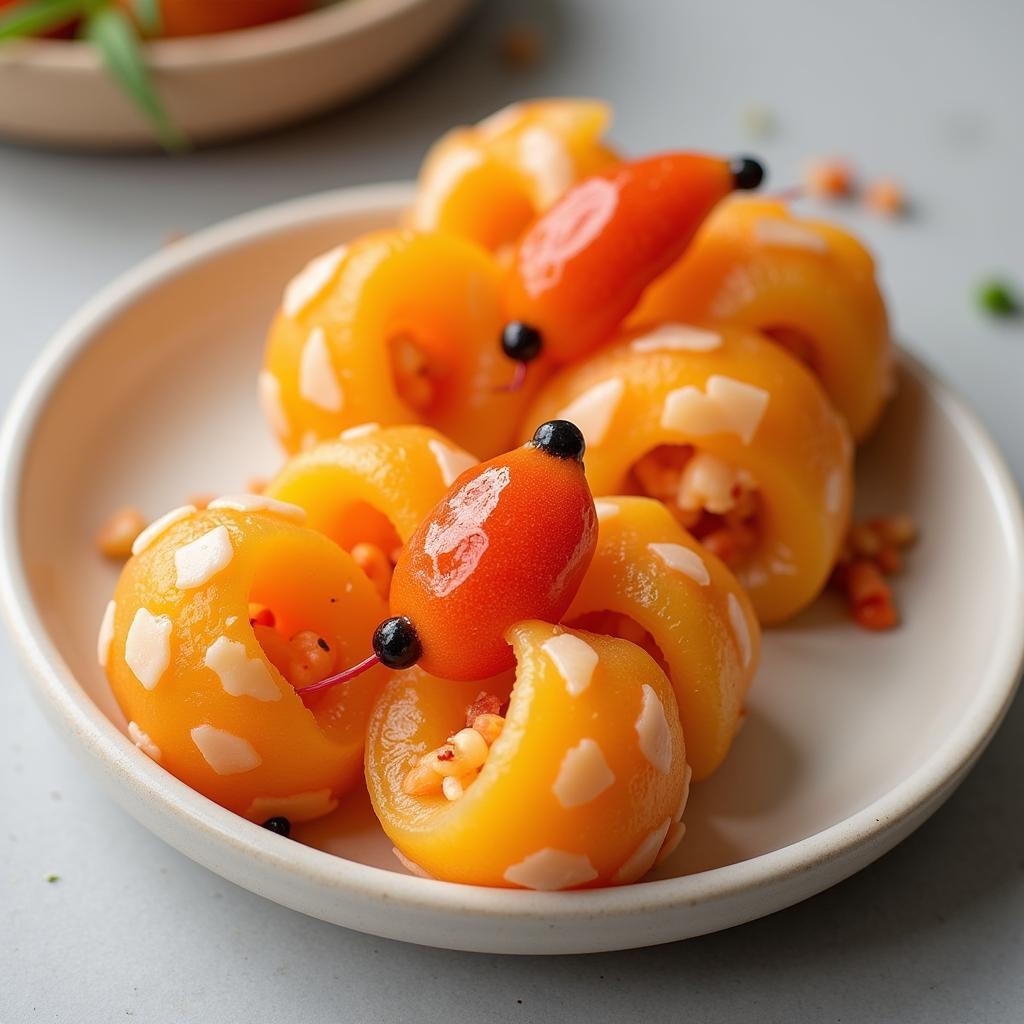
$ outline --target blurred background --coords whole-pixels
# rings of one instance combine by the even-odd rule
[[[1024,290],[1024,204],[1021,200],[1024,6],[1009,0],[834,3],[648,0],[487,0],[452,18],[453,34],[374,94],[291,127],[177,154],[87,152],[0,141],[0,386],[4,403],[53,330],[97,289],[169,240],[238,213],[287,198],[360,183],[412,179],[428,145],[449,126],[474,121],[518,98],[550,95],[593,95],[614,104],[613,141],[629,154],[677,147],[755,153],[765,158],[775,188],[796,185],[807,159],[842,156],[866,179],[891,176],[904,188],[909,207],[902,218],[881,218],[854,201],[828,204],[828,215],[852,227],[875,251],[897,336],[969,399],[1000,443],[1019,483],[1024,477],[1020,383],[1024,378],[1024,321],[995,315],[979,301],[978,288],[994,278]],[[420,949],[343,931],[264,902],[184,860],[120,812],[86,778],[32,705],[8,640],[1,639],[6,668],[0,694],[0,771],[7,797],[0,837],[0,883],[7,934],[0,969],[0,1020],[442,1020],[621,1020],[627,1017],[789,1020],[1004,1021],[1018,1019],[1024,993],[1024,783],[1020,769],[1024,716],[1018,707],[959,793],[920,831],[875,866],[809,903],[730,932],[659,949],[555,960],[507,959]],[[61,885],[45,884],[48,871],[60,871]]]

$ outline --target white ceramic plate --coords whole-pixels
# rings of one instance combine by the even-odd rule
[[[390,223],[411,195],[404,185],[331,192],[246,216],[187,239],[154,256],[94,299],[53,340],[15,399],[2,438],[2,593],[9,624],[32,670],[36,693],[52,720],[123,807],[171,845],[230,880],[307,914],[367,932],[432,945],[483,951],[545,953],[609,950],[669,941],[735,925],[802,900],[858,870],[906,836],[948,797],[989,741],[1012,697],[1024,643],[1021,516],[1016,491],[998,453],[972,414],[922,367],[904,358],[898,394],[878,434],[859,458],[858,481],[862,511],[910,511],[922,524],[923,536],[897,586],[906,624],[888,635],[868,635],[850,624],[838,602],[827,596],[792,624],[769,632],[747,722],[727,763],[712,780],[693,788],[686,841],[651,881],[625,888],[556,894],[470,888],[405,875],[361,795],[327,819],[299,828],[300,843],[282,839],[219,808],[183,785],[133,747],[95,659],[95,630],[117,574],[92,551],[93,529],[119,504],[136,502],[155,515],[197,490],[237,491],[248,474],[272,471],[279,460],[257,410],[255,383],[263,335],[283,283],[306,258],[362,231]]]
[[[146,44],[146,57],[157,87],[174,121],[195,144],[207,143],[264,131],[318,113],[364,92],[402,71],[440,41],[456,24],[474,0],[341,0],[300,16],[249,29],[199,37],[156,40]],[[0,46],[0,135],[29,142],[94,149],[154,148],[155,140],[147,122],[111,80],[94,48],[83,41],[33,38]]]

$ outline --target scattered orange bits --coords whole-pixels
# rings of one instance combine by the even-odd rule
[[[301,689],[321,680],[334,672],[336,665],[336,656],[332,647],[322,636],[311,630],[300,631],[288,639],[276,630],[273,625],[274,617],[270,609],[262,609],[256,616],[250,618],[256,638],[267,658],[294,688]]]
[[[256,495],[260,495],[264,493],[267,487],[268,483],[267,479],[262,477],[252,476],[246,481],[245,488],[245,493]]]
[[[510,25],[503,31],[499,39],[498,50],[502,61],[509,69],[517,71],[526,70],[538,64],[543,56],[544,42],[542,34],[536,27],[526,24]]]
[[[832,199],[847,197],[854,191],[854,176],[849,164],[839,158],[821,158],[809,162],[804,169],[802,181],[804,189],[810,194],[819,198]]]
[[[95,539],[96,546],[102,555],[112,560],[126,560],[131,556],[133,543],[147,525],[147,521],[136,507],[123,507],[114,512],[97,533]]]
[[[916,524],[908,515],[896,515],[853,524],[832,577],[833,586],[845,593],[852,617],[862,627],[872,630],[887,630],[898,624],[899,619],[891,587],[885,577],[899,572],[903,565],[902,551],[916,542],[918,532]]]
[[[864,205],[873,212],[885,217],[894,218],[903,214],[906,209],[906,200],[903,188],[899,183],[892,179],[880,179],[868,185],[864,195]]]

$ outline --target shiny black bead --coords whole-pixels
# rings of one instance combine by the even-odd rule
[[[506,356],[513,360],[525,363],[533,360],[539,355],[542,347],[542,337],[539,329],[520,321],[510,321],[503,329],[501,337],[501,345]]]
[[[422,646],[413,623],[406,616],[396,616],[383,621],[374,632],[372,640],[373,650],[383,665],[392,669],[405,669],[416,663],[422,655]]]
[[[584,435],[575,424],[567,420],[552,420],[542,424],[536,429],[532,442],[535,447],[557,458],[570,459],[582,462],[586,447]]]
[[[289,837],[291,829],[291,822],[287,817],[281,816],[270,817],[261,825],[268,830],[284,837]]]
[[[765,173],[763,165],[758,161],[749,157],[737,157],[731,162],[730,169],[733,177],[735,190],[752,190],[758,188],[764,179]]]

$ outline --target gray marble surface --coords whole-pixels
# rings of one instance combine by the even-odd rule
[[[873,220],[852,207],[836,210],[876,248],[899,335],[972,400],[1003,447],[1019,482],[1024,476],[1020,389],[1024,380],[1024,327],[988,323],[972,306],[972,287],[988,271],[1013,271],[1024,285],[1024,204],[1021,200],[1024,7],[1012,0],[741,3],[492,0],[444,49],[401,81],[354,107],[279,135],[177,159],[61,155],[0,145],[0,388],[5,403],[48,335],[93,291],[156,247],[171,230],[189,231],[261,204],[338,185],[410,177],[427,142],[452,122],[472,120],[521,95],[602,94],[617,106],[616,140],[635,152],[684,145],[729,151],[756,148],[771,162],[776,185],[791,183],[804,156],[834,151],[851,154],[867,174],[894,174],[908,184],[915,215],[900,225]],[[371,938],[315,922],[235,888],[164,846],[105,799],[37,711],[9,640],[0,638],[0,1021],[145,1022],[614,1021],[638,1019],[720,1021],[1019,1021],[1024,1013],[1024,712],[1019,703],[972,775],[929,824],[875,866],[812,901],[741,928],[676,945],[608,955],[547,959],[454,954]],[[494,58],[501,27],[524,18],[542,27],[549,41],[542,64],[513,74]],[[756,143],[745,133],[745,116],[758,105],[776,112],[778,134]]]

